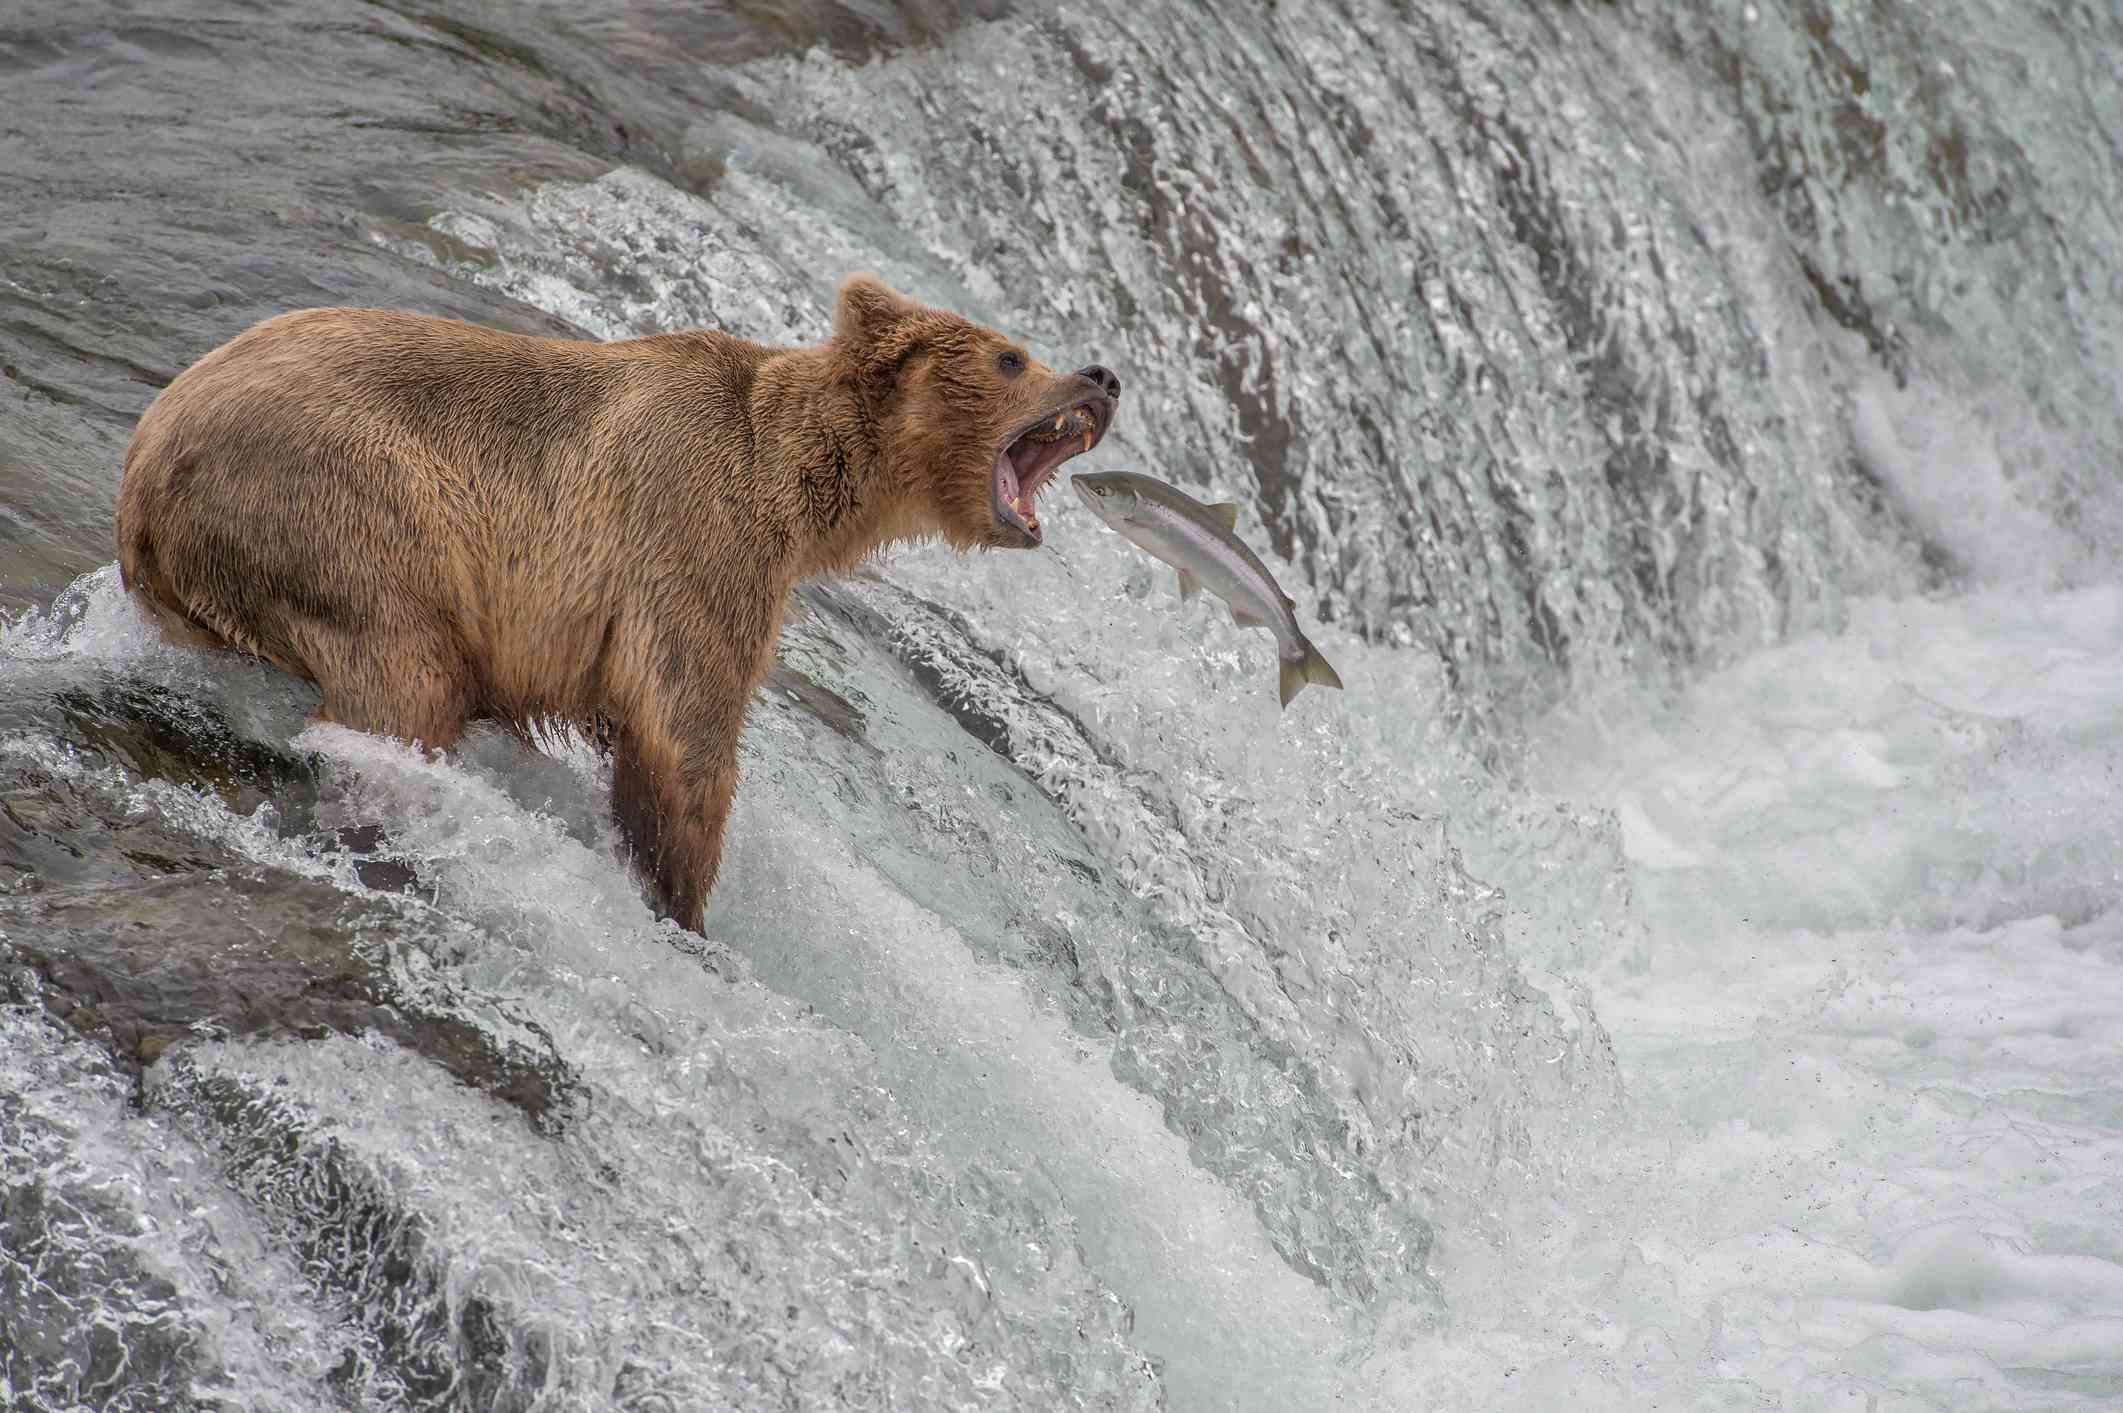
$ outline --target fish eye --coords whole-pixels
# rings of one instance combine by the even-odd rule
[[[1024,355],[1014,349],[1005,349],[997,356],[997,366],[1005,376],[1014,378],[1025,370],[1026,362]]]

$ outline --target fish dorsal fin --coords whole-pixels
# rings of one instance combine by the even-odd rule
[[[1179,595],[1183,604],[1189,602],[1200,590],[1201,585],[1198,576],[1186,569],[1177,570]]]
[[[1228,530],[1235,530],[1239,507],[1234,503],[1225,502],[1206,505],[1204,508],[1212,518],[1219,522]]]

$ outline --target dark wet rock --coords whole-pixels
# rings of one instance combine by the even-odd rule
[[[392,977],[390,949],[420,935],[396,905],[253,863],[189,819],[183,801],[194,795],[211,820],[250,819],[308,838],[321,776],[306,757],[245,737],[211,704],[153,684],[107,682],[62,688],[30,707],[0,702],[0,725],[40,727],[49,748],[0,754],[0,983],[19,1000],[36,999],[52,1017],[95,1039],[133,1073],[195,1035],[259,1036],[373,1033],[420,1053],[463,1082],[519,1108],[545,1131],[557,1129],[576,1090],[552,1046],[501,1040],[451,1012],[449,995],[410,998]],[[314,841],[355,851],[355,868],[371,886],[408,887],[412,871],[389,856],[388,832],[373,823]]]
[[[284,835],[310,833],[319,796],[320,775],[314,759],[245,736],[213,704],[159,685],[112,680],[85,687],[66,687],[30,701],[0,702],[0,729],[19,725],[57,734],[73,758],[100,759],[125,772],[216,798],[234,815],[249,817],[270,804],[270,817]],[[222,866],[227,860],[193,834],[122,798],[124,792],[19,758],[0,763],[0,893],[161,875]],[[410,892],[419,879],[407,860],[394,856],[388,831],[374,823],[337,827],[331,842],[352,856],[359,881],[377,891]]]
[[[114,681],[93,690],[63,690],[53,696],[68,739],[140,775],[215,794],[234,813],[245,816],[270,799],[284,807],[292,795],[315,796],[316,774],[312,763],[300,755],[245,737],[213,706],[166,688]]]
[[[337,1298],[352,1327],[348,1353],[326,1378],[331,1386],[357,1402],[365,1389],[388,1387],[411,1408],[490,1410],[530,1408],[546,1378],[550,1352],[536,1323],[480,1291],[458,1288],[432,1223],[360,1155],[333,1138],[329,1123],[256,1081],[203,1067],[180,1055],[158,1071],[148,1096],[150,1107],[199,1129],[222,1159],[226,1182],[275,1220],[308,1278]]]
[[[227,860],[224,852],[152,812],[130,810],[97,782],[51,768],[32,758],[0,759],[0,896],[30,894],[47,888],[120,883],[219,867]]]
[[[102,1044],[122,1064],[137,1070],[192,1038],[379,1034],[430,1060],[463,1083],[521,1109],[543,1131],[557,1131],[578,1091],[571,1074],[548,1040],[538,1052],[515,1040],[499,1040],[435,1001],[407,996],[391,976],[389,936],[405,931],[406,921],[390,903],[349,895],[320,882],[259,870],[243,873],[216,869],[115,886],[52,890],[0,901],[0,975],[15,976],[14,989],[34,991],[49,1015]]]
[[[79,1219],[72,1204],[87,1192],[56,1193],[39,1181],[0,1188],[0,1361],[0,1385],[23,1399],[9,1407],[187,1410],[201,1406],[191,1399],[193,1332],[173,1314],[169,1283],[127,1261],[120,1245],[81,1250],[60,1237],[65,1221]],[[95,1290],[107,1304],[105,1318],[92,1322],[71,1322],[67,1290]]]
[[[338,827],[333,834],[337,844],[353,856],[356,874],[362,885],[374,891],[410,893],[419,887],[418,873],[406,859],[391,856],[391,838],[381,824],[369,824]]]
[[[21,1094],[0,1086],[0,1149],[10,1158],[0,1182],[0,1388],[10,1396],[9,1409],[189,1410],[200,1406],[190,1394],[207,1362],[190,1315],[171,1281],[152,1269],[141,1248],[144,1222],[121,1185],[80,1162],[64,1120],[40,1111]],[[83,1086],[116,1088],[119,1080],[87,1055],[78,1072]]]
[[[242,736],[217,709],[192,697],[149,684],[110,682],[62,688],[33,700],[0,700],[0,726],[52,738],[55,755],[20,752],[0,758],[0,895],[143,880],[228,866],[236,860],[227,851],[134,796],[136,780],[154,780],[219,799],[233,815],[250,816],[270,801],[280,819],[300,821],[316,803],[317,772],[303,757]],[[112,767],[106,774],[74,768],[97,761]]]
[[[762,692],[768,701],[800,711],[826,726],[847,741],[863,747],[873,755],[877,753],[865,735],[865,720],[861,709],[845,697],[818,682],[799,669],[779,662],[763,684]]]

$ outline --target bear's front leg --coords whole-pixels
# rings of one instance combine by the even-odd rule
[[[724,830],[736,783],[738,738],[744,713],[744,698],[693,704],[665,720],[645,724],[621,723],[612,734],[613,805],[616,822],[650,888],[660,914],[697,933],[701,931],[706,900],[718,871]]]

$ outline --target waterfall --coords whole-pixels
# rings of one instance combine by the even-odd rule
[[[1056,494],[1042,551],[965,557],[916,546],[793,598],[779,668],[748,722],[728,852],[703,939],[655,922],[618,854],[596,754],[564,733],[540,755],[479,731],[446,761],[307,719],[309,691],[263,667],[165,646],[125,600],[71,468],[23,475],[24,563],[81,566],[0,630],[0,1381],[21,1407],[1152,1408],[1844,1406],[2097,1408],[2123,1385],[2104,1033],[2115,1012],[2117,832],[2104,802],[2117,757],[2123,236],[2123,19],[2105,8],[1350,0],[1111,4],[488,7],[386,5],[337,30],[362,63],[293,80],[434,159],[417,200],[361,167],[328,218],[348,262],[330,297],[539,312],[605,339],[705,324],[777,344],[822,338],[838,278],[857,269],[1126,381],[1119,421],[1085,466],[1138,470],[1227,501],[1348,685],[1277,708],[1267,651]],[[57,343],[63,286],[21,264],[0,285],[44,362],[7,365],[30,433],[99,415]],[[52,18],[50,41],[0,42],[0,83],[104,51]],[[168,335],[129,365],[151,373],[204,352]],[[269,42],[202,22],[213,55]],[[348,841],[385,822],[391,868]]]

